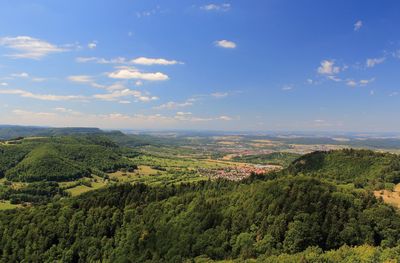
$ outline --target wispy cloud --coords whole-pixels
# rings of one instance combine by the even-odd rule
[[[293,90],[294,86],[291,84],[287,85],[284,85],[281,89],[284,91],[288,91]]]
[[[0,45],[14,50],[17,52],[12,54],[8,54],[7,56],[14,58],[36,59],[40,59],[50,54],[63,52],[67,50],[67,49],[58,46],[42,40],[28,36],[19,36],[15,37],[0,37]]]
[[[21,97],[34,99],[48,101],[56,101],[75,100],[85,100],[85,96],[69,95],[63,95],[43,94],[37,94],[29,92],[24,90],[16,89],[2,89],[4,90],[0,90],[0,94],[15,95],[17,95]]]
[[[100,64],[123,64],[128,63],[127,59],[123,57],[119,57],[110,59],[101,58],[97,57],[78,57],[74,60],[79,63],[83,63],[92,62]]]
[[[370,68],[374,67],[376,65],[383,63],[386,59],[386,57],[382,57],[378,58],[370,58],[366,60],[366,66]]]
[[[132,60],[131,63],[135,64],[144,65],[168,65],[183,64],[183,62],[180,62],[176,60],[169,60],[162,58],[151,58],[143,57],[139,57],[137,58]]]
[[[178,102],[170,101],[164,104],[158,106],[154,108],[160,110],[163,109],[170,109],[168,110],[174,109],[188,107],[193,106],[194,102],[193,104],[194,100],[193,99],[189,99],[183,102]]]
[[[101,94],[96,94],[92,97],[99,100],[112,101],[116,101],[126,97],[132,97],[136,99],[137,101],[146,102],[157,100],[159,98],[155,96],[151,96],[144,94],[140,91],[128,89],[124,89],[122,90],[116,90],[109,93]]]
[[[74,75],[67,77],[68,80],[74,82],[83,83],[87,83],[94,82],[94,81],[92,77],[87,75]]]
[[[227,40],[217,40],[219,41],[215,41],[215,45],[218,47],[229,49],[235,49],[237,46],[235,42]]]
[[[230,94],[227,92],[214,92],[216,93],[211,93],[211,96],[215,98],[223,98],[228,96]]]
[[[358,31],[362,28],[363,24],[364,23],[360,20],[358,20],[354,25],[354,31]]]
[[[365,86],[366,86],[376,80],[374,79],[376,78],[372,78],[370,79],[362,79],[358,81],[352,80],[353,79],[349,79],[346,81],[346,85],[351,86],[349,87]]]
[[[200,7],[201,10],[208,11],[221,11],[225,12],[230,10],[231,8],[231,4],[227,3],[217,4],[212,3]]]

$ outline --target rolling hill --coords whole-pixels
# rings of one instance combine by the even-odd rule
[[[287,173],[296,175],[301,174],[320,178],[330,180],[334,182],[343,184],[350,183],[354,183],[356,187],[370,187],[376,189],[380,189],[385,188],[385,183],[395,184],[400,183],[400,156],[388,153],[380,153],[368,150],[363,150],[345,149],[325,152],[314,152],[303,156],[294,161],[287,169]]]

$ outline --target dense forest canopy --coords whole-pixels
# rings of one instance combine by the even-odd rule
[[[76,199],[60,201],[43,206],[0,213],[0,249],[3,261],[9,262],[25,260],[38,262],[45,261],[84,262],[100,261],[113,262],[181,262],[189,258],[204,257],[215,260],[234,258],[246,259],[271,256],[286,253],[290,254],[300,252],[311,246],[317,246],[324,250],[337,249],[344,245],[364,245],[391,247],[396,246],[400,236],[400,218],[394,209],[378,201],[368,192],[356,192],[341,190],[332,184],[308,177],[284,177],[273,181],[255,181],[244,183],[234,183],[223,181],[209,182],[171,187],[159,187],[153,188],[140,184],[134,186],[125,184],[89,193]]]

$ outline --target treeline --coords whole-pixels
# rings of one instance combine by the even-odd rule
[[[68,193],[59,187],[59,184],[55,182],[37,182],[26,185],[28,186],[18,188],[12,188],[4,186],[0,186],[0,200],[10,200],[10,204],[45,204],[55,199],[68,196]]]
[[[122,184],[85,194],[77,198],[58,201],[44,206],[0,212],[0,259],[4,262],[56,262],[183,262],[187,259],[206,258],[212,260],[235,259],[267,259],[284,253],[293,254],[305,251],[310,247],[319,247],[319,252],[339,248],[344,245],[355,246],[364,244],[373,246],[396,247],[400,237],[400,218],[394,209],[378,201],[369,192],[344,190],[315,178],[299,176],[295,177],[291,176],[269,181],[260,181],[255,179],[240,183],[217,181],[200,182],[195,184],[183,184],[178,186],[150,187],[140,184],[134,185]]]
[[[264,165],[280,165],[284,167],[286,167],[290,164],[295,160],[300,157],[300,155],[295,153],[278,152],[274,152],[274,153],[267,154],[247,155],[239,156],[235,156],[231,161],[250,163]]]

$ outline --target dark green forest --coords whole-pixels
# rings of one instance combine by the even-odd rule
[[[394,209],[382,203],[366,191],[358,192],[343,190],[330,183],[323,182],[318,179],[300,176],[301,177],[285,177],[275,180],[259,180],[255,179],[240,183],[234,183],[225,181],[207,182],[169,187],[158,187],[154,188],[141,184],[134,185],[122,184],[85,194],[78,198],[63,200],[38,207],[0,212],[0,249],[3,262],[15,262],[25,260],[32,262],[91,262],[95,261],[112,262],[178,262],[199,257],[215,260],[232,259],[248,259],[278,255],[282,253],[292,254],[300,252],[311,246],[317,246],[323,250],[337,249],[346,244],[350,246],[367,244],[372,246],[395,247],[400,237],[400,218]]]

